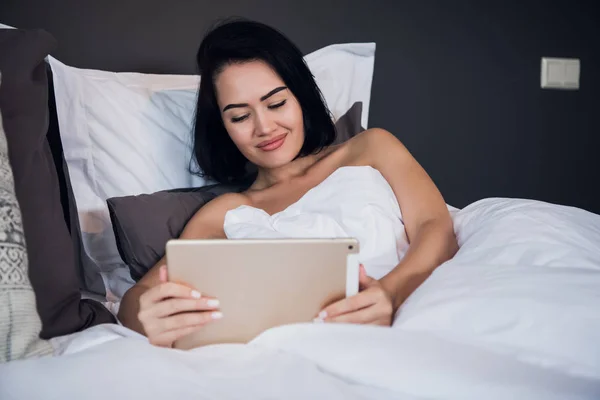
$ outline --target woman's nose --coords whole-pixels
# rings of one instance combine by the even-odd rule
[[[265,135],[270,133],[275,130],[276,126],[275,121],[263,112],[264,113],[258,113],[256,119],[256,130],[259,135]]]

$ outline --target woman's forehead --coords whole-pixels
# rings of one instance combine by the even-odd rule
[[[224,68],[222,72],[216,77],[215,84],[219,101],[249,102],[258,100],[267,93],[279,86],[283,86],[284,83],[280,76],[266,63],[262,61],[248,61],[250,62],[231,64]]]

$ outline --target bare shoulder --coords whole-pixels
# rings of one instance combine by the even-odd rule
[[[215,239],[225,237],[223,226],[225,216],[228,211],[243,205],[249,205],[250,201],[247,195],[233,192],[223,194],[210,201],[200,208],[189,221],[186,226],[180,237],[192,239],[207,238]]]
[[[249,197],[245,193],[231,192],[220,195],[207,204],[215,211],[220,210],[227,211],[231,209],[236,208],[242,205],[249,205],[250,201]]]
[[[380,128],[370,128],[360,133],[353,138],[355,142],[364,145],[378,146],[393,143],[391,142],[400,143],[399,139],[390,132],[384,129]]]
[[[352,154],[354,159],[359,160],[363,163],[374,166],[378,161],[389,156],[399,156],[408,152],[400,140],[390,132],[381,128],[370,128],[360,133],[348,141],[349,152]]]
[[[242,205],[250,205],[250,198],[245,193],[230,192],[221,195],[215,198],[202,207],[193,218],[199,217],[198,218],[208,219],[213,218],[222,219],[229,210],[236,208]]]

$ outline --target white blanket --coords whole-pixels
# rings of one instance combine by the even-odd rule
[[[308,324],[279,327],[266,332],[248,345],[221,345],[202,348],[187,352],[150,346],[145,338],[119,326],[101,326],[55,341],[58,356],[10,363],[0,367],[0,399],[89,399],[128,398],[161,399],[169,398],[222,399],[276,398],[373,399],[600,399],[600,216],[577,209],[524,200],[486,199],[453,214],[461,249],[454,259],[441,266],[409,299],[399,311],[392,328],[322,324]]]

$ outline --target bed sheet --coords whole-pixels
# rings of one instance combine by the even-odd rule
[[[46,399],[83,398],[89,399],[130,398],[156,399],[190,397],[199,399],[278,398],[298,399],[315,398],[340,399],[421,399],[425,398],[500,399],[559,399],[570,398],[591,399],[598,386],[598,379],[568,374],[559,369],[545,368],[503,353],[427,332],[410,332],[397,329],[354,326],[326,326],[320,323],[275,328],[248,345],[226,345],[210,346],[187,352],[153,347],[143,338],[119,326],[98,326],[74,337],[60,357],[15,362],[0,369],[0,391],[2,399],[29,399],[42,397]]]
[[[186,352],[150,346],[144,337],[120,326],[105,325],[55,340],[57,356],[19,361],[0,366],[0,399],[128,398],[160,399],[187,396],[202,399],[273,398],[384,399],[600,399],[600,231],[600,216],[579,209],[520,199],[487,199],[453,212],[455,227],[461,248],[454,258],[440,267],[408,300],[399,311],[391,328],[352,325],[302,324],[279,327],[266,332],[247,345],[215,345]]]

